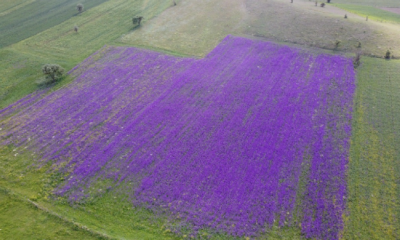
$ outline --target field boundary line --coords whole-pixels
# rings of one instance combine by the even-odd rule
[[[94,230],[93,230],[86,226],[61,215],[53,211],[52,211],[36,202],[33,201],[24,197],[24,196],[9,189],[8,188],[0,187],[0,191],[6,194],[7,195],[17,199],[29,205],[59,219],[64,222],[70,224],[79,229],[87,232],[94,236],[98,237],[101,239],[113,240],[117,240],[119,238],[115,238],[108,235],[104,233]]]

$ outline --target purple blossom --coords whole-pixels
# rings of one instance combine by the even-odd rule
[[[345,207],[346,185],[346,169],[348,157],[353,95],[355,87],[355,76],[350,59],[340,56],[310,54],[303,50],[261,41],[228,36],[205,59],[180,58],[140,49],[123,47],[106,47],[69,72],[77,77],[75,82],[64,88],[43,97],[32,94],[8,109],[0,111],[3,143],[25,146],[41,155],[39,162],[66,163],[61,171],[70,172],[70,177],[55,191],[76,201],[93,194],[90,190],[98,181],[109,179],[115,184],[136,183],[126,188],[132,197],[133,204],[153,209],[164,209],[192,224],[193,229],[212,228],[239,236],[254,236],[275,223],[285,227],[300,224],[305,237],[321,239],[338,239],[343,226],[342,215]],[[299,188],[300,181],[306,181],[305,189]]]

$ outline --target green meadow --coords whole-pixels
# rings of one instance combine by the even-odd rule
[[[393,23],[400,24],[400,14],[398,14],[383,10],[375,7],[369,6],[360,5],[344,4],[332,4],[335,6],[343,9],[350,12],[354,13],[363,17],[368,17],[369,20],[373,20],[381,22],[388,22]]]
[[[76,8],[77,3],[82,2],[87,10],[100,4],[108,0],[87,0],[83,1],[75,0],[61,0],[57,1],[45,0],[37,0],[33,1],[5,1],[4,6],[1,2],[0,13],[0,32],[2,33],[0,36],[0,47],[7,46],[18,42],[59,24],[72,17],[78,15]]]
[[[333,0],[330,2],[335,3],[346,4],[363,5],[367,6],[384,7],[400,7],[400,2],[396,0]]]
[[[358,71],[358,78],[353,119],[353,129],[348,170],[348,214],[345,218],[345,223],[344,239],[398,239],[400,232],[400,201],[398,197],[400,193],[400,183],[399,178],[400,164],[397,160],[400,156],[400,123],[395,120],[400,118],[400,61],[364,58],[362,65]]]
[[[37,89],[35,82],[42,74],[40,70],[41,66],[47,63],[57,63],[64,67],[67,71],[96,51],[107,44],[111,44],[123,34],[133,31],[132,18],[137,15],[142,15],[144,18],[144,23],[170,6],[171,2],[158,0],[147,1],[141,0],[116,0],[106,2],[83,13],[72,17],[58,25],[44,31],[36,35],[11,46],[0,49],[0,108],[3,108]],[[78,34],[74,30],[75,25],[79,27]],[[69,6],[76,13],[75,5]],[[57,86],[67,83],[68,79]]]

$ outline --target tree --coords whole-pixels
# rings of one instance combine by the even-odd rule
[[[138,16],[140,17],[136,17],[132,18],[132,21],[134,25],[140,25],[141,22],[143,18],[142,16]]]
[[[62,77],[65,70],[59,65],[57,64],[47,64],[43,66],[42,69],[43,74],[45,74],[45,79],[46,77],[47,82],[53,82],[58,80]]]
[[[385,59],[390,59],[391,57],[391,53],[388,49],[385,55]]]
[[[356,68],[360,66],[361,62],[361,54],[359,51],[354,58],[353,61],[354,68]]]
[[[341,41],[340,40],[336,40],[335,43],[335,49],[338,49],[340,44],[341,44]]]
[[[82,13],[84,8],[83,4],[82,3],[78,3],[80,4],[77,4],[77,9],[79,13]]]

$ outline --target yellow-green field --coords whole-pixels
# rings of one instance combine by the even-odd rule
[[[89,239],[100,239],[101,237],[90,233],[72,224],[61,220],[57,217],[51,215],[37,208],[32,204],[27,203],[1,190],[0,191],[0,210],[2,214],[0,214],[0,239],[30,239],[34,240],[38,239]]]
[[[400,7],[400,2],[396,0],[333,0],[330,2],[335,3],[347,4],[362,5],[368,6],[385,7]]]
[[[388,22],[398,24],[400,24],[400,14],[398,14],[380,9],[375,7],[359,5],[345,4],[334,4],[334,6],[338,7],[361,16],[365,18],[368,16],[368,20],[383,22]]]
[[[362,67],[358,69],[358,79],[353,120],[353,128],[350,158],[348,169],[348,216],[345,217],[346,221],[344,239],[398,239],[400,232],[400,202],[398,197],[400,192],[400,184],[399,180],[400,164],[397,160],[400,155],[400,124],[397,120],[400,116],[400,61],[364,58]]]

